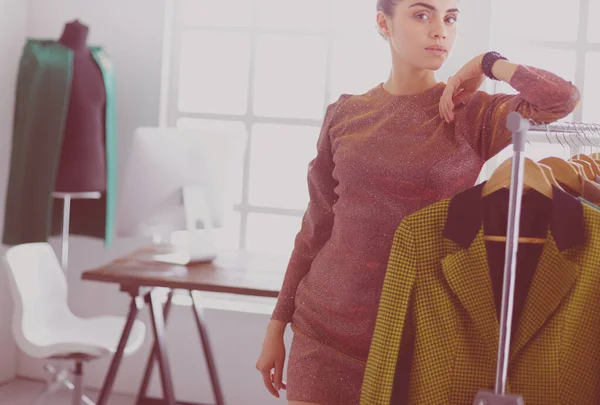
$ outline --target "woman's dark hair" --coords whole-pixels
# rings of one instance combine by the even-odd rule
[[[394,10],[395,6],[402,0],[377,0],[377,5],[376,7],[377,11],[381,11],[385,14],[389,16],[393,16],[394,14]]]

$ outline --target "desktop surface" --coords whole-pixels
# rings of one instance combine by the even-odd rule
[[[216,292],[265,297],[277,297],[282,284],[287,262],[286,258],[233,251],[221,252],[213,262],[184,265],[171,264],[152,260],[153,255],[165,250],[154,246],[150,246],[133,252],[126,256],[112,261],[100,267],[86,271],[82,275],[83,280],[113,283],[130,286],[141,287],[167,287],[165,288]]]

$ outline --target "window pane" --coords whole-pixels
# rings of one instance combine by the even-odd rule
[[[218,249],[227,250],[239,250],[241,215],[239,211],[232,211],[226,219],[224,227],[215,229],[214,231],[215,235],[215,244]]]
[[[205,130],[210,131],[241,132],[245,131],[245,124],[240,121],[228,121],[204,119],[189,118],[185,117],[186,118],[178,118],[176,127],[184,129],[194,129]]]
[[[248,35],[243,33],[228,33],[188,32],[183,34],[182,41],[180,74],[179,81],[179,107],[180,111],[193,112],[233,114],[242,114],[246,113],[249,69],[250,39]]]
[[[566,159],[571,158],[570,141],[572,145],[572,141],[565,139],[565,135],[552,133],[547,135],[550,140],[551,144],[545,143],[539,143],[535,142],[526,144],[525,155],[534,161],[538,161],[547,157],[552,156]],[[511,157],[512,155],[512,148],[511,150]]]
[[[582,101],[583,103],[583,121],[589,123],[596,123],[600,124],[600,77],[597,72],[600,72],[600,52],[590,52],[587,56],[587,62],[585,80],[585,87]]]
[[[568,6],[565,0],[502,0],[493,2],[493,37],[499,39],[520,40],[564,41],[575,41],[577,38],[580,2],[579,0],[568,0]]]
[[[294,241],[297,234],[301,230],[302,219],[298,217],[280,215],[256,213],[251,213],[248,215],[247,230],[247,250],[251,252],[290,255],[293,249]]]
[[[326,64],[326,46],[324,38],[320,36],[310,37],[279,36],[273,35],[260,35],[257,42],[256,57],[256,68],[254,86],[254,114],[261,116],[270,116],[274,117],[320,119],[323,113]]]
[[[600,1],[596,0],[590,0],[590,9],[588,15],[588,40],[591,42],[600,42],[600,24],[597,23],[600,21]]]
[[[257,25],[263,28],[268,28],[288,30],[297,30],[307,32],[314,32],[323,31],[327,28],[328,20],[328,6],[327,1],[321,0],[258,0],[257,7]]]
[[[176,127],[184,129],[194,129],[212,131],[237,132],[245,132],[245,125],[243,122],[235,121],[224,121],[203,119],[185,118],[179,118]],[[233,197],[233,204],[241,204],[242,198],[243,172],[243,167],[240,167],[240,170],[234,174],[232,181],[235,182],[231,186],[231,190]]]
[[[241,27],[250,25],[252,16],[252,0],[183,0],[183,6],[182,11],[184,24],[190,26],[198,25],[213,26],[236,27]]]
[[[213,234],[215,246],[220,250],[238,250],[239,248],[241,214],[237,211],[231,211],[226,218],[226,221],[223,227],[215,228],[213,230]],[[189,240],[188,231],[186,230],[182,230],[180,231],[176,231],[171,234],[171,242],[177,245],[185,244]],[[200,230],[195,232],[201,233],[204,231]]]
[[[330,102],[335,101],[342,93],[361,94],[371,89],[388,78],[391,67],[389,44],[377,35],[348,35],[334,39],[330,80]]]
[[[250,204],[258,206],[297,209],[305,209],[308,202],[307,177],[308,162],[316,156],[316,142],[321,128],[313,127],[266,124],[257,124],[253,126],[251,148],[249,198]]]
[[[378,36],[376,20],[376,2],[368,0],[332,0],[332,10],[333,29],[338,32],[342,31],[346,32],[351,31],[355,32],[357,29],[372,30],[373,36]]]

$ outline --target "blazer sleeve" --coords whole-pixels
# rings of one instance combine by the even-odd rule
[[[338,197],[334,190],[338,183],[332,176],[334,167],[332,147],[329,131],[338,108],[348,96],[344,94],[334,103],[328,106],[317,143],[317,155],[309,164],[307,177],[309,197],[309,203],[302,220],[301,228],[296,236],[293,249],[275,308],[270,319],[278,320],[287,323],[291,322],[292,316],[295,309],[295,296],[299,283],[308,272],[315,257],[329,239],[331,235],[334,220],[333,207]]]
[[[404,330],[404,325],[411,325],[409,308],[416,277],[418,260],[415,239],[408,221],[403,220],[397,229],[393,240],[387,267],[373,336],[367,361],[363,382],[360,405],[389,405],[396,380],[397,364],[400,356],[401,361],[407,361],[413,356],[410,352],[411,342],[401,341],[413,335]],[[408,372],[410,368],[404,370]]]
[[[507,129],[506,122],[509,113],[517,111],[524,117],[538,123],[548,123],[556,121],[567,116],[578,106],[580,99],[579,90],[573,84],[550,72],[540,69],[519,64],[509,84],[519,93],[514,95],[510,95],[501,93],[492,95],[481,91],[476,92],[471,98],[456,109],[455,118],[456,130],[464,135],[481,158],[486,161],[512,143],[512,133]]]

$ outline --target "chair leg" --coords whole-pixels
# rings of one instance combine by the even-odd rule
[[[42,405],[47,398],[61,390],[65,381],[67,380],[68,373],[66,370],[62,370],[58,371],[55,367],[50,364],[45,364],[43,369],[52,375],[47,381],[46,386],[44,390],[38,397],[34,403],[34,405]]]
[[[73,392],[72,397],[72,405],[81,405],[82,401],[87,405],[96,405],[88,397],[83,394],[83,365],[82,361],[75,361],[75,369],[73,373],[74,377],[73,383],[67,379],[63,381],[64,385],[71,391]]]
[[[58,384],[53,382],[49,382],[46,386],[43,392],[40,394],[36,400],[33,405],[43,405],[46,400],[49,397],[57,392],[62,388],[62,384]]]
[[[90,398],[83,394],[81,396],[81,400],[87,405],[96,405]],[[64,384],[70,391],[74,391],[75,390],[75,386],[74,385],[71,381],[68,380],[64,382]],[[74,394],[73,399],[74,402],[76,397],[76,396]]]
[[[86,405],[96,405],[90,398],[83,394],[83,364],[80,360],[75,363],[74,378],[72,383],[68,378],[68,370],[58,370],[50,364],[44,365],[44,369],[51,374],[51,378],[48,381],[44,390],[36,400],[33,405],[43,405],[47,398],[66,387],[70,391],[72,392],[72,405],[81,405],[82,401]]]

